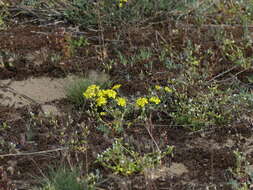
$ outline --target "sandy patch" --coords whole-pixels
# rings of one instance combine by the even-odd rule
[[[37,78],[30,78],[26,80],[22,81],[14,81],[10,82],[9,80],[4,80],[0,81],[0,97],[1,99],[0,104],[5,106],[9,106],[20,107],[30,104],[41,104],[55,100],[65,98],[65,89],[64,91],[65,85],[70,81],[69,77],[65,78],[57,79],[53,79],[46,77],[41,77]]]
[[[178,177],[184,174],[189,172],[187,168],[184,164],[180,163],[178,163],[172,162],[171,166],[169,167],[163,166],[158,168],[145,170],[145,176],[149,178],[150,179],[154,180],[162,177],[169,176],[173,176]]]

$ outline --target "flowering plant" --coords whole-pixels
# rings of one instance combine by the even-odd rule
[[[174,90],[168,87],[155,86],[155,89],[151,89],[149,94],[146,96],[138,97],[133,99],[129,99],[125,97],[119,95],[119,88],[122,86],[119,84],[115,85],[111,88],[107,89],[101,89],[101,87],[93,84],[88,87],[83,94],[84,98],[88,100],[90,104],[90,108],[87,112],[93,115],[100,123],[100,128],[105,132],[119,132],[123,131],[123,126],[129,126],[135,121],[145,121],[153,111],[157,110],[161,104],[165,93],[170,93]],[[161,97],[158,96],[161,95]]]
[[[127,103],[127,99],[119,95],[119,89],[122,85],[118,84],[111,87],[113,88],[107,89],[101,89],[101,87],[97,85],[90,85],[83,94],[83,95],[90,103],[90,108],[89,113],[96,117],[101,124],[100,128],[106,132],[108,128],[116,132],[120,132],[123,128],[124,122],[124,118],[128,110],[126,107]]]

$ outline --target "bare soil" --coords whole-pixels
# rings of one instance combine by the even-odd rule
[[[144,28],[131,28],[126,31],[121,31],[122,36],[117,43],[113,43],[118,31],[111,29],[105,32],[105,50],[101,45],[98,33],[90,31],[83,31],[89,40],[90,46],[79,48],[75,55],[69,55],[66,39],[69,36],[73,37],[77,34],[64,26],[49,27],[33,25],[19,24],[12,26],[6,30],[0,32],[0,42],[1,58],[5,65],[0,68],[0,92],[1,96],[0,111],[0,124],[7,123],[11,127],[4,129],[0,129],[0,189],[6,190],[11,189],[30,189],[32,185],[37,184],[36,176],[40,176],[47,170],[49,165],[59,165],[64,163],[86,165],[88,170],[93,171],[99,166],[93,165],[96,154],[104,150],[111,145],[112,141],[93,128],[88,136],[88,148],[87,153],[78,155],[73,152],[66,154],[66,150],[62,150],[60,140],[65,138],[67,140],[77,138],[68,134],[72,134],[73,130],[80,132],[82,124],[93,126],[87,117],[76,110],[65,97],[61,84],[68,80],[63,78],[70,74],[87,75],[90,70],[107,72],[113,81],[124,84],[122,90],[124,94],[144,93],[149,85],[168,78],[172,73],[167,73],[165,67],[157,64],[151,71],[148,78],[141,78],[140,71],[147,71],[146,67],[142,64],[131,66],[116,65],[109,71],[104,71],[103,63],[107,60],[115,57],[116,50],[122,51],[130,57],[136,49],[150,45],[159,46],[155,32],[158,31],[165,41],[176,40],[180,43],[184,43],[184,38],[191,36],[201,39],[201,34],[206,31],[205,36],[208,32],[205,28],[197,35],[189,28],[185,30],[185,36],[175,37],[167,28],[168,24]],[[191,132],[179,126],[157,125],[152,130],[155,139],[159,142],[175,146],[173,157],[165,159],[159,169],[130,177],[111,175],[109,171],[100,168],[105,176],[109,175],[108,180],[100,185],[100,189],[169,189],[173,190],[200,189],[231,189],[227,184],[231,176],[227,169],[234,168],[236,164],[233,149],[247,150],[248,159],[252,164],[252,124],[249,119],[226,126],[218,127],[211,127],[203,131]],[[143,126],[137,126],[127,130],[125,137],[136,141],[136,146],[144,147],[146,143],[152,144],[149,136]],[[44,104],[53,106],[52,110],[59,113],[55,117],[46,115],[42,108]],[[220,72],[225,70],[224,66],[213,67],[213,76]],[[72,118],[71,126],[76,126],[75,129],[61,127],[67,125],[68,117]],[[53,61],[51,57],[61,55],[60,61]],[[131,80],[124,78],[129,73]]]

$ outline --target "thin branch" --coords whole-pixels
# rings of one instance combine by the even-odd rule
[[[54,152],[66,150],[70,149],[67,147],[62,147],[64,148],[59,148],[55,149],[42,151],[34,152],[20,153],[12,154],[8,154],[0,155],[0,158],[15,156],[27,156],[40,154],[44,154]]]
[[[222,75],[226,75],[224,74],[228,73],[238,67],[238,65],[236,65],[231,68],[217,75],[208,81],[207,82],[209,83],[222,76]]]
[[[146,124],[149,126],[144,125],[144,126],[147,130],[152,140],[157,148],[157,149],[160,153],[161,151],[158,145],[151,132],[151,130],[154,125],[153,126],[151,119],[151,115],[150,117],[147,121]]]

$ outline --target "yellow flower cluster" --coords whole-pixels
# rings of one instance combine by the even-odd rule
[[[171,88],[167,87],[165,87],[164,90],[169,93],[171,93],[173,90]]]
[[[120,97],[116,99],[117,105],[122,106],[120,107],[125,107],[126,105],[126,100],[127,99],[123,98]]]
[[[99,96],[97,97],[106,97],[115,99],[116,98],[117,92],[111,89],[106,89],[108,90],[102,90],[98,91],[97,95]]]
[[[165,90],[163,91],[170,93],[174,91],[170,88],[166,86],[165,88],[164,86],[164,88],[158,85],[155,85],[155,89],[158,90]]]
[[[149,101],[156,104],[158,104],[162,101],[156,96],[154,96],[150,98]]]
[[[98,106],[102,106],[107,104],[107,99],[104,97],[101,96],[97,98],[96,101],[96,105]]]
[[[161,86],[157,85],[155,85],[155,89],[157,90],[161,90],[163,88]]]
[[[111,99],[115,101],[118,106],[122,107],[126,107],[127,103],[127,99],[124,98],[119,96],[118,95],[116,90],[122,86],[120,84],[116,84],[118,85],[114,85],[111,89],[100,89],[100,87],[96,85],[90,85],[83,94],[85,98],[90,99],[91,99],[97,104],[95,105],[100,107],[103,106],[107,104],[109,99]],[[146,104],[150,103],[159,104],[161,101],[159,97],[157,96],[153,96],[149,98],[143,97],[138,98],[135,103],[136,106],[141,108],[145,107]],[[169,87],[165,87],[164,89],[166,92],[170,92],[172,91]],[[162,89],[162,87],[158,86],[154,87],[157,89]]]
[[[153,103],[158,104],[162,101],[158,98],[160,97],[154,96],[153,96],[148,99],[144,97],[138,98],[136,101],[136,106],[139,107],[143,108],[144,106],[150,102]]]
[[[99,91],[100,87],[96,85],[90,85],[83,94],[85,98],[90,99],[96,97],[96,96]]]
[[[107,113],[105,112],[100,112],[100,115],[103,116],[107,115]]]
[[[147,103],[148,105],[148,99],[144,97],[140,97],[142,98],[138,98],[136,101],[136,104],[137,106],[143,108]]]
[[[118,84],[109,89],[100,89],[100,87],[96,85],[90,85],[83,94],[84,97],[88,99],[92,99],[95,100],[97,106],[103,106],[107,104],[108,103],[108,99],[115,99],[115,100],[119,106],[123,107],[126,106],[126,99],[121,97],[117,97],[117,92],[114,90],[116,90],[122,86],[119,84]]]
[[[115,90],[120,88],[121,86],[121,84],[117,84],[113,86],[112,89]]]

